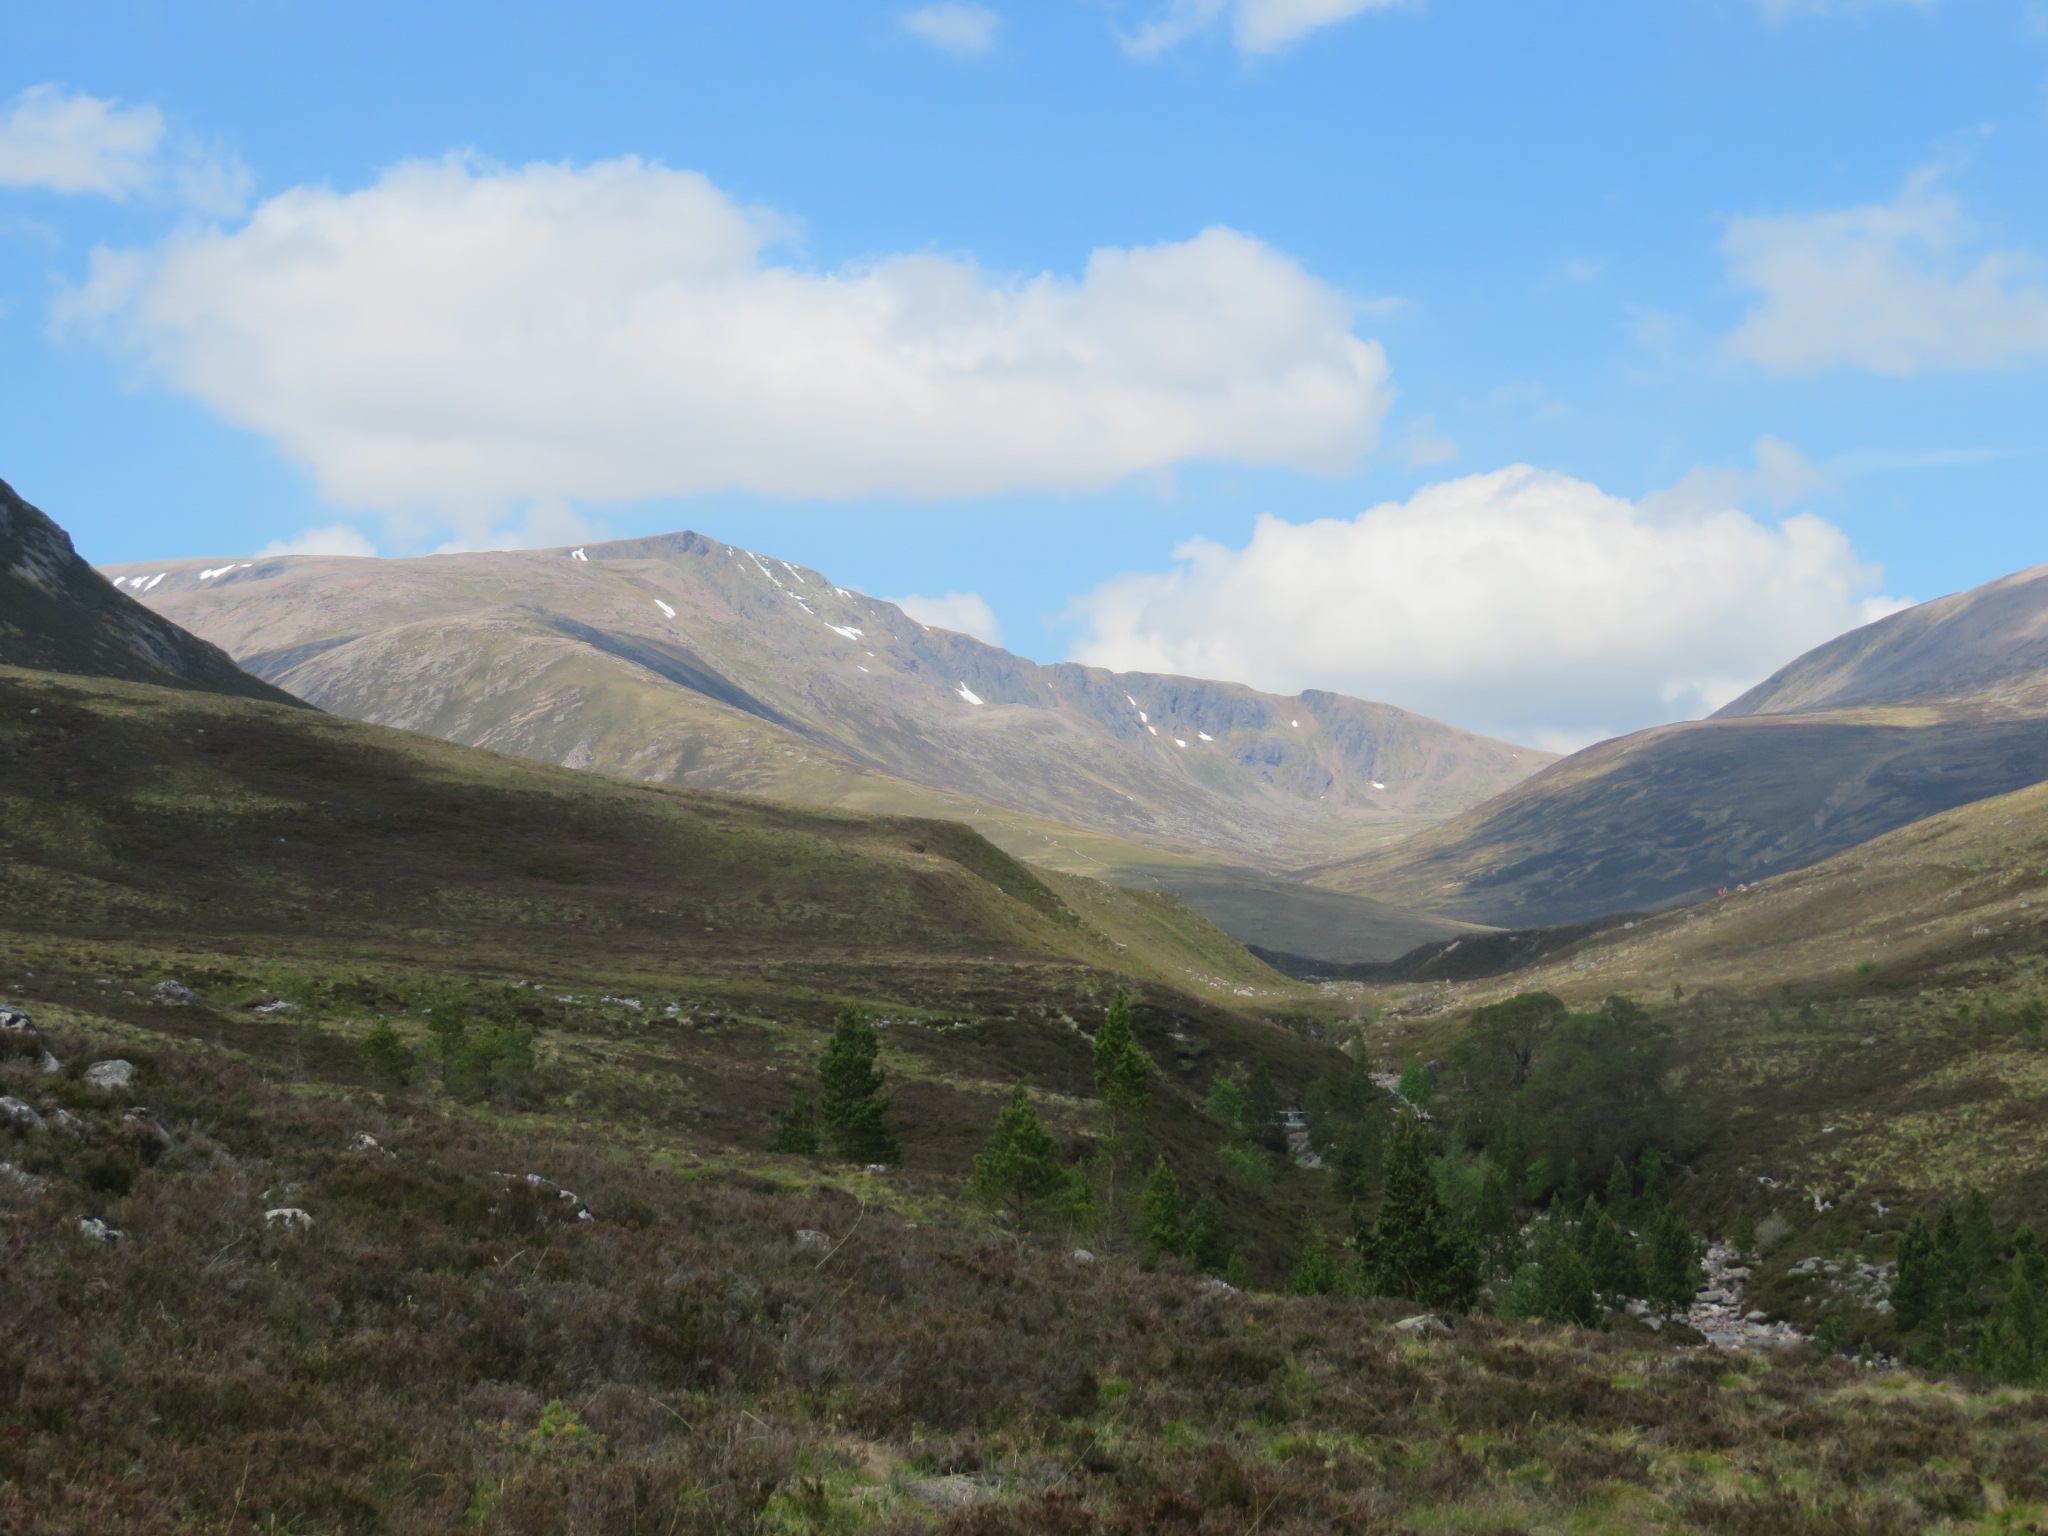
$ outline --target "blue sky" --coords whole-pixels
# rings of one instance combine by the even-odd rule
[[[1562,745],[1711,707],[1804,647],[1880,612],[2048,559],[2037,493],[2048,320],[2048,9],[2016,0],[1581,0],[1196,0],[1192,3],[437,4],[79,0],[0,14],[0,472],[106,562],[298,547],[412,552],[692,528],[801,561],[879,595],[964,596],[944,609],[1026,653],[1363,693],[1526,740]]]

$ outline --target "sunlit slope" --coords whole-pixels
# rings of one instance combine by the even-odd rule
[[[2042,565],[1889,616],[1815,648],[1717,712],[1716,718],[1811,712],[1820,709],[1935,701],[1963,701],[1980,714],[2038,713],[2048,706],[2048,565]]]
[[[599,949],[622,966],[757,972],[830,985],[868,966],[1003,962],[1100,966],[1201,991],[1286,991],[1289,985],[1179,904],[1076,882],[1116,935],[1086,920],[1042,878],[962,825],[900,817],[818,811],[576,773],[286,706],[0,668],[0,818],[7,856],[0,870],[7,925],[18,931],[187,938],[279,955],[344,947],[360,957],[435,952],[475,973],[523,972],[555,955]]]
[[[328,710],[545,760],[664,782],[831,802],[858,792],[861,770],[1159,848],[1275,869],[1329,858],[1479,802],[1550,760],[1549,755],[1481,738],[1389,706],[1314,691],[1287,699],[1230,683],[1034,663],[967,636],[918,624],[892,605],[837,587],[821,574],[687,533],[566,550],[484,553],[389,561],[302,558],[111,567],[115,579],[163,612],[223,645],[249,668]]]
[[[290,696],[240,669],[223,651],[176,626],[117,588],[78,557],[66,532],[0,481],[0,664],[133,680],[280,701]]]

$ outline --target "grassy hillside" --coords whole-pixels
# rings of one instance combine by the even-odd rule
[[[2048,779],[2048,717],[1977,719],[1972,711],[1901,707],[1693,722],[1656,728],[1587,748],[1487,803],[1405,841],[1307,872],[1313,883],[1475,922],[1505,927],[1549,925],[1697,900],[1728,887],[1796,869],[1931,814]]]
[[[1395,989],[1371,1042],[1386,1057],[1443,1058],[1456,1051],[1472,1009],[1519,992],[1549,991],[1582,1008],[1614,994],[1644,1002],[1675,1044],[1674,1135],[1684,1146],[1692,1208],[1717,1230],[1776,1219],[1784,1229],[1751,1290],[1762,1305],[1815,1327],[1838,1311],[1855,1327],[1882,1333],[1886,1322],[1795,1267],[1806,1258],[1892,1260],[1907,1218],[1981,1189],[2000,1223],[2048,1223],[2048,784],[1930,816],[1805,870],[1734,889],[1729,895],[1599,932],[1524,970],[1475,982]]]
[[[1618,1322],[1606,1333],[1461,1317],[1448,1335],[1396,1328],[1414,1303],[1279,1296],[1309,1228],[1345,1229],[1330,1173],[1238,1147],[1200,1102],[1212,1074],[1270,1075],[1282,1103],[1347,1073],[1341,1000],[1276,978],[1175,899],[1025,867],[958,825],[790,808],[575,774],[296,709],[0,670],[0,998],[35,1022],[0,1050],[0,1090],[36,1113],[1,1123],[0,1528],[78,1536],[185,1530],[225,1535],[952,1532],[1004,1536],[1260,1530],[1952,1531],[2048,1519],[2037,1445],[2048,1396],[1937,1383],[1814,1353],[1724,1357]],[[778,1114],[806,1090],[837,1004],[874,1006],[903,1165],[881,1172],[770,1150]],[[1000,1104],[1024,1083],[1069,1164],[1127,1169],[1083,1228],[1014,1230],[962,1193]],[[1252,1291],[1228,1291],[1133,1241],[1134,1176],[1156,1155],[1212,1207]],[[1112,1144],[1094,1092],[1090,1039],[1119,973],[1140,979],[1135,1038],[1157,1072],[1151,1107]],[[531,1067],[487,1094],[434,1069],[436,1032],[452,1017],[531,1039]],[[119,1058],[130,1081],[100,1087],[92,1064]]]
[[[342,944],[367,957],[459,952],[472,971],[524,974],[544,961],[602,962],[621,978],[651,964],[751,985],[847,967],[931,971],[998,958],[1034,966],[1108,964],[1135,976],[1210,976],[1207,986],[1287,992],[1288,985],[1190,912],[1140,924],[1146,939],[1114,941],[1083,922],[1038,876],[961,825],[807,810],[554,769],[295,708],[0,669],[0,781],[8,859],[0,875],[12,927],[73,933],[177,935],[289,954]],[[1161,904],[1101,892],[1097,906],[1153,913]]]

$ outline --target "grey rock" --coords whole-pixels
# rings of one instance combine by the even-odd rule
[[[809,1229],[800,1229],[795,1234],[795,1244],[800,1251],[824,1251],[832,1248],[832,1240],[827,1233]]]
[[[49,1186],[47,1179],[18,1168],[10,1162],[0,1162],[0,1183],[5,1183],[30,1194],[40,1193]]]
[[[1077,1248],[1071,1253],[1071,1258],[1074,1262],[1083,1263],[1093,1263],[1096,1257],[1091,1251],[1084,1248]]]
[[[156,984],[149,992],[151,999],[159,1002],[177,1004],[197,1003],[202,1000],[199,993],[179,982],[167,979]]]
[[[314,1226],[314,1220],[308,1212],[299,1207],[281,1207],[268,1210],[264,1213],[264,1225],[288,1231],[308,1231]]]
[[[1449,1334],[1454,1331],[1449,1321],[1435,1314],[1418,1314],[1399,1321],[1392,1325],[1395,1330],[1417,1337],[1433,1334]]]
[[[38,1132],[46,1129],[43,1117],[32,1107],[23,1101],[10,1096],[0,1096],[0,1120],[10,1124],[17,1130],[25,1133]]]
[[[87,1067],[82,1075],[82,1081],[92,1087],[111,1090],[128,1087],[134,1075],[134,1065],[125,1059],[112,1059],[93,1063]]]
[[[1237,1287],[1217,1276],[1206,1276],[1196,1285],[1198,1291],[1220,1294],[1236,1295],[1240,1293]]]
[[[61,1132],[81,1141],[86,1138],[88,1128],[85,1122],[69,1110],[59,1107],[50,1110],[45,1117],[47,1125],[53,1130]]]
[[[48,1076],[58,1075],[62,1070],[62,1063],[52,1054],[46,1050],[41,1053],[39,1064],[39,1069],[43,1075]]]
[[[122,1232],[100,1218],[94,1217],[80,1217],[78,1223],[80,1234],[90,1240],[102,1243],[113,1243],[121,1238]]]

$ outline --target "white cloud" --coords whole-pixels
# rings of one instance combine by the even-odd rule
[[[154,159],[165,129],[162,114],[152,105],[121,108],[112,101],[70,92],[55,84],[43,84],[26,89],[12,101],[0,123],[0,185],[36,187],[68,194],[94,194],[123,199],[146,186],[155,176]]]
[[[1404,503],[1381,504],[1352,519],[1293,523],[1265,515],[1243,549],[1195,539],[1175,550],[1176,569],[1117,577],[1072,606],[1089,630],[1072,657],[1107,667],[1233,679],[1286,694],[1312,686],[1388,702],[1512,739],[1565,746],[1715,708],[1805,649],[1897,606],[1873,594],[1880,574],[1860,561],[1839,529],[1809,513],[1768,521],[1744,511],[1737,493],[1780,502],[1815,473],[1781,444],[1766,443],[1752,475],[1694,475],[1672,491],[1634,504],[1578,479],[1522,466],[1436,484]]]
[[[34,187],[69,194],[94,194],[122,200],[141,192],[165,193],[201,213],[221,216],[239,212],[245,205],[253,178],[235,156],[184,137],[168,142],[162,113],[151,104],[122,108],[112,102],[44,83],[15,97],[0,121],[0,186]]]
[[[1401,0],[1169,0],[1123,41],[1127,51],[1140,56],[1154,56],[1227,18],[1237,47],[1245,53],[1270,53],[1284,49],[1319,28],[1341,22],[1370,9],[1384,8]]]
[[[907,596],[883,599],[894,604],[919,623],[961,632],[997,646],[1004,644],[1001,625],[989,604],[977,593],[948,592],[942,597]]]
[[[312,467],[325,494],[345,504],[473,521],[528,497],[598,501],[738,488],[784,496],[970,496],[1023,487],[1090,488],[1190,459],[1210,459],[1340,473],[1375,445],[1389,394],[1382,348],[1355,335],[1345,298],[1257,239],[1222,227],[1173,244],[1094,251],[1080,276],[995,277],[958,258],[918,253],[824,274],[763,259],[775,222],[734,204],[702,176],[625,159],[579,168],[544,164],[504,171],[456,158],[398,166],[361,192],[302,187],[262,203],[239,229],[182,231],[151,252],[95,252],[92,280],[59,305],[60,323],[90,325],[141,350],[163,377]]]
[[[1915,175],[1893,203],[1800,215],[1740,219],[1731,223],[1722,243],[1735,281],[1762,294],[1762,300],[1729,340],[1733,350],[1776,371],[1811,371],[1846,364],[1900,377],[1925,370],[1986,368],[2048,351],[2048,286],[2030,280],[2040,264],[2022,253],[1980,250],[1973,226],[1954,197],[1936,190],[1933,171]]]
[[[515,550],[545,548],[599,541],[609,538],[612,531],[602,522],[589,518],[561,498],[544,498],[531,503],[518,516],[494,525],[477,525],[477,519],[468,519],[473,526],[458,537],[439,544],[434,553],[456,553],[480,550]]]
[[[274,540],[256,552],[258,557],[281,556],[331,556],[374,557],[378,552],[369,539],[352,525],[339,523],[306,530],[288,539]]]
[[[936,3],[906,13],[899,19],[904,28],[927,43],[958,57],[969,57],[987,53],[993,48],[1001,17],[997,12],[983,5],[959,3]]]

